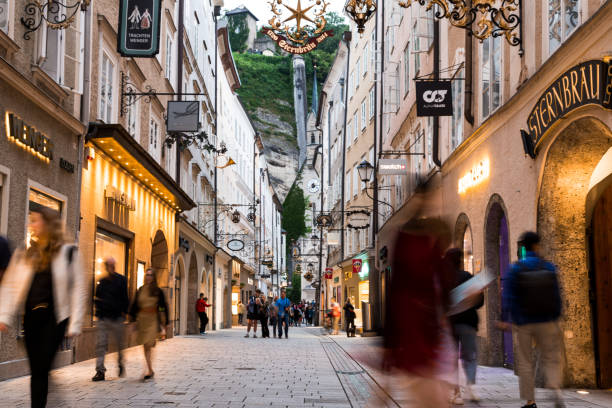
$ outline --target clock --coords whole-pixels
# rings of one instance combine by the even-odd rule
[[[320,183],[318,179],[310,179],[312,180],[308,181],[308,188],[311,193],[315,193],[319,191],[320,187]]]

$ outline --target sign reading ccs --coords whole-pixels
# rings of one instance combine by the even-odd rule
[[[424,116],[452,116],[453,112],[452,101],[451,81],[447,80],[430,81],[428,80],[416,80],[417,116],[423,117]]]

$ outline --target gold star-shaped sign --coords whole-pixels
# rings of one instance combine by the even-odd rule
[[[288,10],[292,12],[292,15],[283,21],[283,23],[296,19],[296,31],[299,33],[301,30],[301,23],[302,19],[310,22],[316,24],[313,20],[305,14],[315,6],[313,5],[305,9],[302,9],[301,4],[301,0],[298,0],[297,5],[295,9],[284,4],[283,4]]]

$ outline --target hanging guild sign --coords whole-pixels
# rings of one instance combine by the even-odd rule
[[[200,115],[199,110],[199,101],[168,101],[167,116],[167,132],[197,132],[199,129],[199,119]]]
[[[275,0],[269,2],[271,6],[271,10],[274,15],[268,22],[271,26],[262,28],[262,33],[268,36],[278,44],[281,49],[291,54],[305,54],[313,50],[326,39],[334,35],[333,30],[325,31],[326,24],[325,13],[329,3],[324,0],[305,0],[312,4],[302,9],[301,0],[298,0],[295,8],[283,3],[292,0]],[[284,24],[292,20],[296,20],[296,26],[291,26]],[[303,22],[310,22],[311,24],[302,25]],[[311,16],[309,16],[308,12],[311,12]]]
[[[582,106],[592,104],[601,106],[606,109],[612,109],[612,62],[610,58],[603,60],[590,60],[575,66],[565,72],[560,76],[541,94],[527,119],[527,131],[521,130],[525,153],[534,158],[536,157],[536,150],[547,131],[560,119],[570,112]]]
[[[407,175],[408,171],[408,163],[406,159],[380,159],[378,164],[379,168],[378,174],[383,175]]]
[[[160,22],[161,16],[161,0],[120,0],[118,44],[118,52],[124,57],[154,57],[159,51]]]
[[[360,273],[362,268],[363,262],[361,259],[353,259],[352,262],[353,270],[353,274],[358,274]]]
[[[333,275],[333,268],[326,268],[325,271],[324,278],[330,280],[332,279]]]
[[[416,80],[416,87],[417,111],[417,116],[423,117],[453,116],[452,97],[452,86],[451,81],[445,80],[438,80],[434,81],[426,80]]]

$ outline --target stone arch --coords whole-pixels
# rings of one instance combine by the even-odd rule
[[[461,213],[458,217],[455,226],[453,238],[453,245],[457,248],[461,249],[464,253],[464,269],[472,274],[474,273],[473,254],[474,250],[473,231],[468,217],[465,213]],[[468,249],[468,242],[466,242],[466,235],[468,235],[469,247]]]
[[[183,256],[178,254],[174,276],[174,290],[173,297],[169,298],[174,300],[171,303],[169,300],[169,305],[171,309],[170,318],[173,320],[174,334],[179,334],[182,317],[181,314],[181,299],[185,277],[185,262]]]
[[[199,321],[195,305],[196,301],[199,296],[198,287],[199,289],[198,280],[198,266],[197,257],[193,249],[190,257],[188,274],[186,282],[187,288],[185,296],[185,304],[187,309],[186,313],[187,319],[187,325],[186,329],[187,334],[195,334],[199,333]]]
[[[155,272],[159,287],[167,290],[170,284],[170,279],[168,265],[168,244],[165,235],[161,230],[157,230],[152,241],[151,258],[151,266]]]
[[[502,306],[501,297],[503,278],[509,269],[510,259],[510,250],[508,218],[508,213],[503,200],[499,194],[493,194],[490,199],[485,212],[484,233],[484,267],[487,272],[493,274],[496,278],[493,284],[485,291],[486,321],[488,336],[486,359],[487,364],[498,366],[513,366],[514,358],[511,333],[500,331],[493,327],[493,322],[501,320],[502,314]]]
[[[588,292],[592,286],[592,278],[589,257],[589,246],[587,205],[590,201],[588,196],[590,181],[595,168],[612,145],[612,132],[601,120],[594,116],[582,116],[572,121],[558,132],[551,142],[543,162],[537,206],[537,228],[542,240],[541,248],[545,256],[557,265],[562,288],[564,309],[563,326],[564,332],[572,334],[565,342],[565,354],[566,360],[565,377],[566,381],[576,386],[596,386],[597,380],[595,355],[593,311]]]

